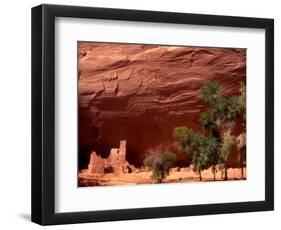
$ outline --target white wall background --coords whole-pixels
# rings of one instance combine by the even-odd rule
[[[1,21],[0,63],[1,68],[0,75],[1,79],[0,86],[0,150],[1,154],[0,167],[1,182],[0,199],[0,223],[1,229],[39,229],[39,226],[30,222],[30,174],[31,168],[30,157],[30,126],[31,122],[30,113],[31,108],[30,97],[31,84],[30,79],[30,8],[43,2],[35,0],[23,1],[10,0],[1,2]],[[88,224],[79,224],[68,226],[67,229],[88,229],[92,228],[105,229],[148,229],[152,228],[165,229],[181,228],[194,229],[218,229],[222,228],[233,229],[275,228],[280,225],[281,211],[281,175],[280,158],[281,144],[280,140],[281,136],[281,100],[281,81],[278,77],[280,70],[279,63],[281,51],[280,10],[279,1],[275,0],[252,1],[238,0],[234,1],[216,0],[198,0],[194,1],[180,0],[167,1],[161,0],[138,0],[133,1],[129,0],[118,1],[110,0],[97,0],[93,1],[81,0],[58,0],[54,1],[45,1],[43,3],[94,6],[103,7],[169,11],[193,13],[218,14],[227,15],[275,18],[275,137],[275,212],[248,213],[192,217],[185,217],[164,219],[144,220]],[[64,229],[66,226],[55,226],[54,229]]]

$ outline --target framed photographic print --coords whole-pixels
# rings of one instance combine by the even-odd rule
[[[40,5],[32,9],[32,221],[42,225],[169,217],[273,210],[274,204],[274,20],[269,19],[116,9],[50,5]]]

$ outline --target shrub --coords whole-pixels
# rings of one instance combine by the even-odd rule
[[[152,179],[156,180],[158,182],[156,183],[161,183],[165,177],[169,175],[169,172],[173,165],[176,159],[176,155],[170,152],[161,146],[158,146],[147,151],[147,156],[144,160],[144,166],[147,167],[153,171],[152,174]]]

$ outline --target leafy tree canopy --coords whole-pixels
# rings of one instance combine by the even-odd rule
[[[178,127],[174,129],[174,137],[179,140],[181,146],[183,151],[184,152],[192,157],[192,164],[194,164],[195,168],[196,171],[203,170],[209,167],[214,163],[216,163],[219,159],[217,152],[218,143],[216,138],[208,137],[203,135],[199,133],[194,132],[193,130],[185,127]]]
[[[212,81],[206,83],[202,88],[201,92],[201,96],[204,102],[208,105],[208,109],[200,114],[200,121],[204,129],[213,132],[214,130],[218,132],[222,128],[227,128],[235,126],[235,120],[242,114],[246,107],[246,103],[245,84],[241,83],[240,95],[236,96],[227,97],[223,95],[223,89],[219,86],[217,82]]]

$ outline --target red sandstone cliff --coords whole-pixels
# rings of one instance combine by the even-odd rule
[[[246,81],[246,49],[202,48],[167,46],[128,45],[97,43],[87,43],[81,42],[79,46],[79,137],[80,156],[83,164],[83,157],[88,157],[89,152],[93,150],[106,156],[111,148],[118,145],[120,140],[127,140],[128,161],[135,164],[142,162],[143,153],[146,149],[172,139],[172,131],[174,127],[183,125],[194,128],[196,130],[201,130],[201,126],[198,120],[198,114],[204,107],[200,98],[200,88],[205,81],[216,80],[225,90],[226,94],[234,94],[238,92],[241,81]]]

